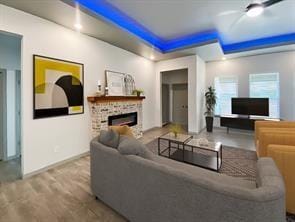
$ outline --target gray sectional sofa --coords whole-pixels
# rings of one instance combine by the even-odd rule
[[[144,145],[139,145],[132,139],[121,139],[112,147],[104,145],[98,138],[94,138],[91,143],[91,187],[95,196],[132,222],[231,222],[280,222],[285,221],[285,197],[284,184],[281,176],[272,159],[264,158],[259,159],[257,164],[258,178],[256,183],[220,174],[155,155],[146,150],[143,153]],[[136,145],[140,148],[135,151],[135,155],[131,155]]]

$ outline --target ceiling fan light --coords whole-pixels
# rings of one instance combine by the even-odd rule
[[[263,13],[264,9],[263,5],[259,4],[254,4],[250,5],[248,8],[247,6],[247,10],[246,13],[248,17],[254,17],[258,16]]]

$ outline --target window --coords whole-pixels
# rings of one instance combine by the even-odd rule
[[[216,77],[215,80],[215,86],[217,98],[217,101],[215,109],[215,115],[228,115],[232,113],[231,110],[231,98],[233,97],[237,97],[238,91],[238,85],[237,83],[238,81],[237,77],[232,76],[229,76],[225,77]]]
[[[269,98],[269,113],[270,117],[275,118],[279,118],[280,116],[280,100],[279,93],[280,89],[279,84],[279,73],[267,73],[265,74],[250,74],[249,79],[250,89],[250,97],[259,98]]]

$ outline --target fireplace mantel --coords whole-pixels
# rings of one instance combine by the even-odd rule
[[[87,98],[88,102],[94,103],[105,102],[122,101],[137,101],[135,100],[141,101],[146,98],[145,97],[145,96],[113,96],[88,96]]]

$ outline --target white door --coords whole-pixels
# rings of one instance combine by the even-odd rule
[[[174,84],[173,87],[173,122],[176,123],[187,126],[188,124],[188,89],[187,84]]]

